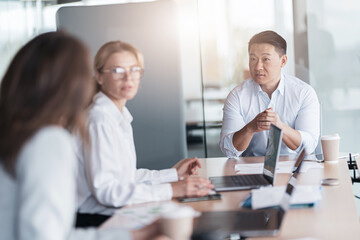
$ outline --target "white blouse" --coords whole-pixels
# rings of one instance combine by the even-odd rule
[[[159,171],[144,169],[136,169],[136,156],[131,123],[133,118],[125,106],[122,113],[111,100],[104,93],[100,92],[93,98],[93,104],[90,109],[89,120],[89,130],[91,142],[91,148],[88,150],[83,150],[81,142],[76,143],[78,147],[77,153],[80,164],[78,179],[78,211],[81,213],[95,213],[108,215],[112,214],[115,208],[130,204],[171,199],[172,195],[172,189],[169,183],[178,180],[176,169],[168,169]]]
[[[72,139],[67,131],[59,127],[52,126],[41,129],[24,145],[19,154],[16,163],[16,178],[11,177],[0,164],[0,239],[9,240],[21,239],[22,240],[42,240],[89,239],[93,240],[98,239],[108,240],[115,239],[131,239],[130,234],[127,230],[108,230],[98,231],[95,229],[73,229],[76,209],[76,159],[72,143]]]

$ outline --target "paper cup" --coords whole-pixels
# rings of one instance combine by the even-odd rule
[[[324,161],[329,162],[338,160],[340,138],[338,134],[334,134],[330,135],[325,135],[321,137],[321,142],[323,153]]]
[[[161,215],[160,225],[161,227],[161,232],[165,235],[174,240],[189,240],[192,234],[193,228],[193,224],[194,210],[190,207],[185,206],[172,211],[167,212]]]

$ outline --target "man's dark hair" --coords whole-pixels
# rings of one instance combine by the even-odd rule
[[[248,50],[250,53],[250,47],[254,44],[265,44],[263,43],[269,44],[275,47],[275,49],[278,53],[281,56],[286,54],[287,44],[285,39],[275,32],[273,31],[263,31],[253,36],[250,40],[248,46]]]

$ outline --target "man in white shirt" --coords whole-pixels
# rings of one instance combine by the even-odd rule
[[[266,148],[268,133],[271,123],[282,129],[283,133],[281,149],[281,154],[286,155],[297,153],[304,146],[307,152],[312,153],[315,149],[318,143],[320,128],[320,109],[318,99],[314,90],[311,86],[297,78],[283,74],[281,70],[287,64],[286,47],[286,41],[279,35],[272,31],[265,31],[257,34],[252,37],[249,43],[248,49],[249,55],[249,65],[251,78],[245,81],[233,89],[229,94],[224,105],[223,112],[223,123],[221,131],[220,147],[222,151],[227,157],[248,156],[264,156]]]

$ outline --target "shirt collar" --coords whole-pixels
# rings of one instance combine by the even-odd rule
[[[132,115],[131,115],[126,106],[125,105],[122,112],[120,112],[120,111],[112,100],[101,91],[100,91],[94,96],[93,100],[94,104],[102,105],[100,106],[105,109],[108,113],[116,119],[116,121],[120,123],[123,121],[125,121],[131,123],[133,119]]]
[[[282,96],[284,95],[284,91],[285,85],[284,83],[285,79],[283,74],[281,72],[281,78],[278,86],[277,89]]]
[[[285,82],[283,73],[281,73],[281,78],[279,84],[277,88],[274,92],[278,91],[283,97],[284,94],[284,87],[285,89],[284,80]],[[259,93],[263,91],[260,86],[261,85],[257,84],[253,79],[254,87],[255,91]]]

